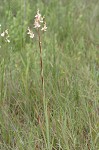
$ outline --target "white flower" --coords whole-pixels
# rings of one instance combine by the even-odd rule
[[[41,23],[43,23],[44,17],[41,17],[40,22]]]
[[[29,34],[30,38],[34,38],[34,34],[30,29],[28,26],[28,33],[26,34]]]
[[[37,11],[36,17],[35,15],[36,20],[40,22],[41,18],[41,14],[39,12],[39,8]]]
[[[35,19],[34,26],[34,28],[39,28],[40,27],[40,23]]]
[[[5,33],[8,34],[8,29],[7,30],[6,28]]]
[[[46,31],[47,29],[47,28],[44,16],[42,17],[39,11],[38,9],[34,19],[34,28],[36,28],[39,33],[39,29],[38,31],[39,27],[41,31]],[[28,26],[28,30],[27,34],[29,34],[30,38],[34,38],[34,34],[30,29]]]
[[[35,17],[34,24],[34,28],[40,28],[41,24],[40,26],[40,23],[43,23],[43,18],[39,12],[39,10],[37,10],[37,13]]]
[[[10,43],[10,40],[6,38],[6,42]]]
[[[44,31],[48,30],[47,29],[46,23],[45,21],[44,25],[41,30]]]
[[[1,33],[1,36],[4,37],[5,36],[5,32]]]
[[[28,26],[28,33],[26,34],[30,34],[31,32],[30,28]]]
[[[34,34],[32,34],[34,33],[30,34],[30,38],[34,38]]]

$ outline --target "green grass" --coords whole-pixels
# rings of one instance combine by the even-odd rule
[[[98,22],[98,2],[96,1],[70,0],[49,0],[30,1],[20,0],[6,1],[1,0],[0,9],[0,20],[1,28],[0,33],[8,28],[11,42],[7,44],[0,36],[0,115],[0,149],[3,150],[99,150],[99,29],[97,28]],[[42,89],[40,73],[40,66],[38,38],[36,37],[32,40],[28,38],[27,31],[28,26],[33,27],[33,21],[38,7],[40,10],[41,14],[45,14],[48,29],[45,34],[42,34],[42,42],[45,88],[45,99],[48,110],[44,109],[44,104],[42,101]]]

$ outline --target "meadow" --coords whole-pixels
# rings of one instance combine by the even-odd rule
[[[99,150],[99,4],[98,0],[20,0],[0,0],[0,74],[0,150]],[[40,47],[37,32],[34,28],[34,20],[37,10],[38,8],[41,14],[46,18],[47,31],[41,34],[43,67],[44,89],[42,88],[40,58]],[[35,36],[32,40],[27,33],[28,26],[34,32]],[[45,95],[46,96],[42,97],[42,89]],[[4,31],[6,31],[6,37],[4,37]]]

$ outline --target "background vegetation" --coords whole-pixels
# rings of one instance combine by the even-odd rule
[[[99,150],[99,2],[95,0],[42,0],[0,0],[0,22],[1,26],[0,33],[7,29],[9,30],[10,39],[11,43],[6,43],[1,36],[0,38],[0,149],[3,150]],[[36,37],[32,40],[28,38],[27,31],[28,26],[33,27],[33,22],[38,7],[42,15],[45,14],[48,30],[42,37],[43,59],[44,67],[45,89],[48,115],[47,116],[49,121],[48,123],[49,131],[46,130],[46,125],[41,94],[42,92],[40,75],[38,38]]]

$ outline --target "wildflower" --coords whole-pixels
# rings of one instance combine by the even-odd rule
[[[44,16],[43,18],[39,12],[39,10],[37,10],[37,13],[35,17],[34,24],[34,28],[40,28],[41,25],[39,24],[44,22],[43,21]]]
[[[31,31],[29,27],[28,28],[28,33],[26,34],[31,34]]]
[[[40,22],[41,23],[43,23],[44,17],[41,17]]]
[[[37,29],[41,28],[41,31],[45,31],[47,30],[46,21],[45,23],[45,18],[43,17],[42,16],[39,11],[39,10],[38,8],[36,15],[35,14],[34,25],[34,29],[35,27],[38,31],[39,33],[40,30]],[[34,38],[34,34],[30,29],[28,26],[28,33],[26,34],[29,34],[30,38]],[[42,26],[43,24],[43,28]]]
[[[4,37],[5,36],[5,32],[1,33],[1,36]]]
[[[37,13],[35,16],[36,21],[40,22],[41,18],[41,13],[40,15],[39,10],[38,8]]]
[[[28,33],[26,33],[30,35],[30,38],[34,38],[34,34],[30,29],[28,26]]]
[[[8,36],[8,29],[6,29],[5,32]]]
[[[5,41],[9,43],[10,43],[10,39],[9,41],[8,36]]]
[[[34,27],[35,28],[39,28],[40,26],[40,24],[38,20],[36,19],[35,18]]]
[[[30,36],[30,38],[34,38],[34,34],[32,33]]]
[[[46,23],[45,21],[44,25],[41,30],[44,31],[48,30],[47,29]]]

